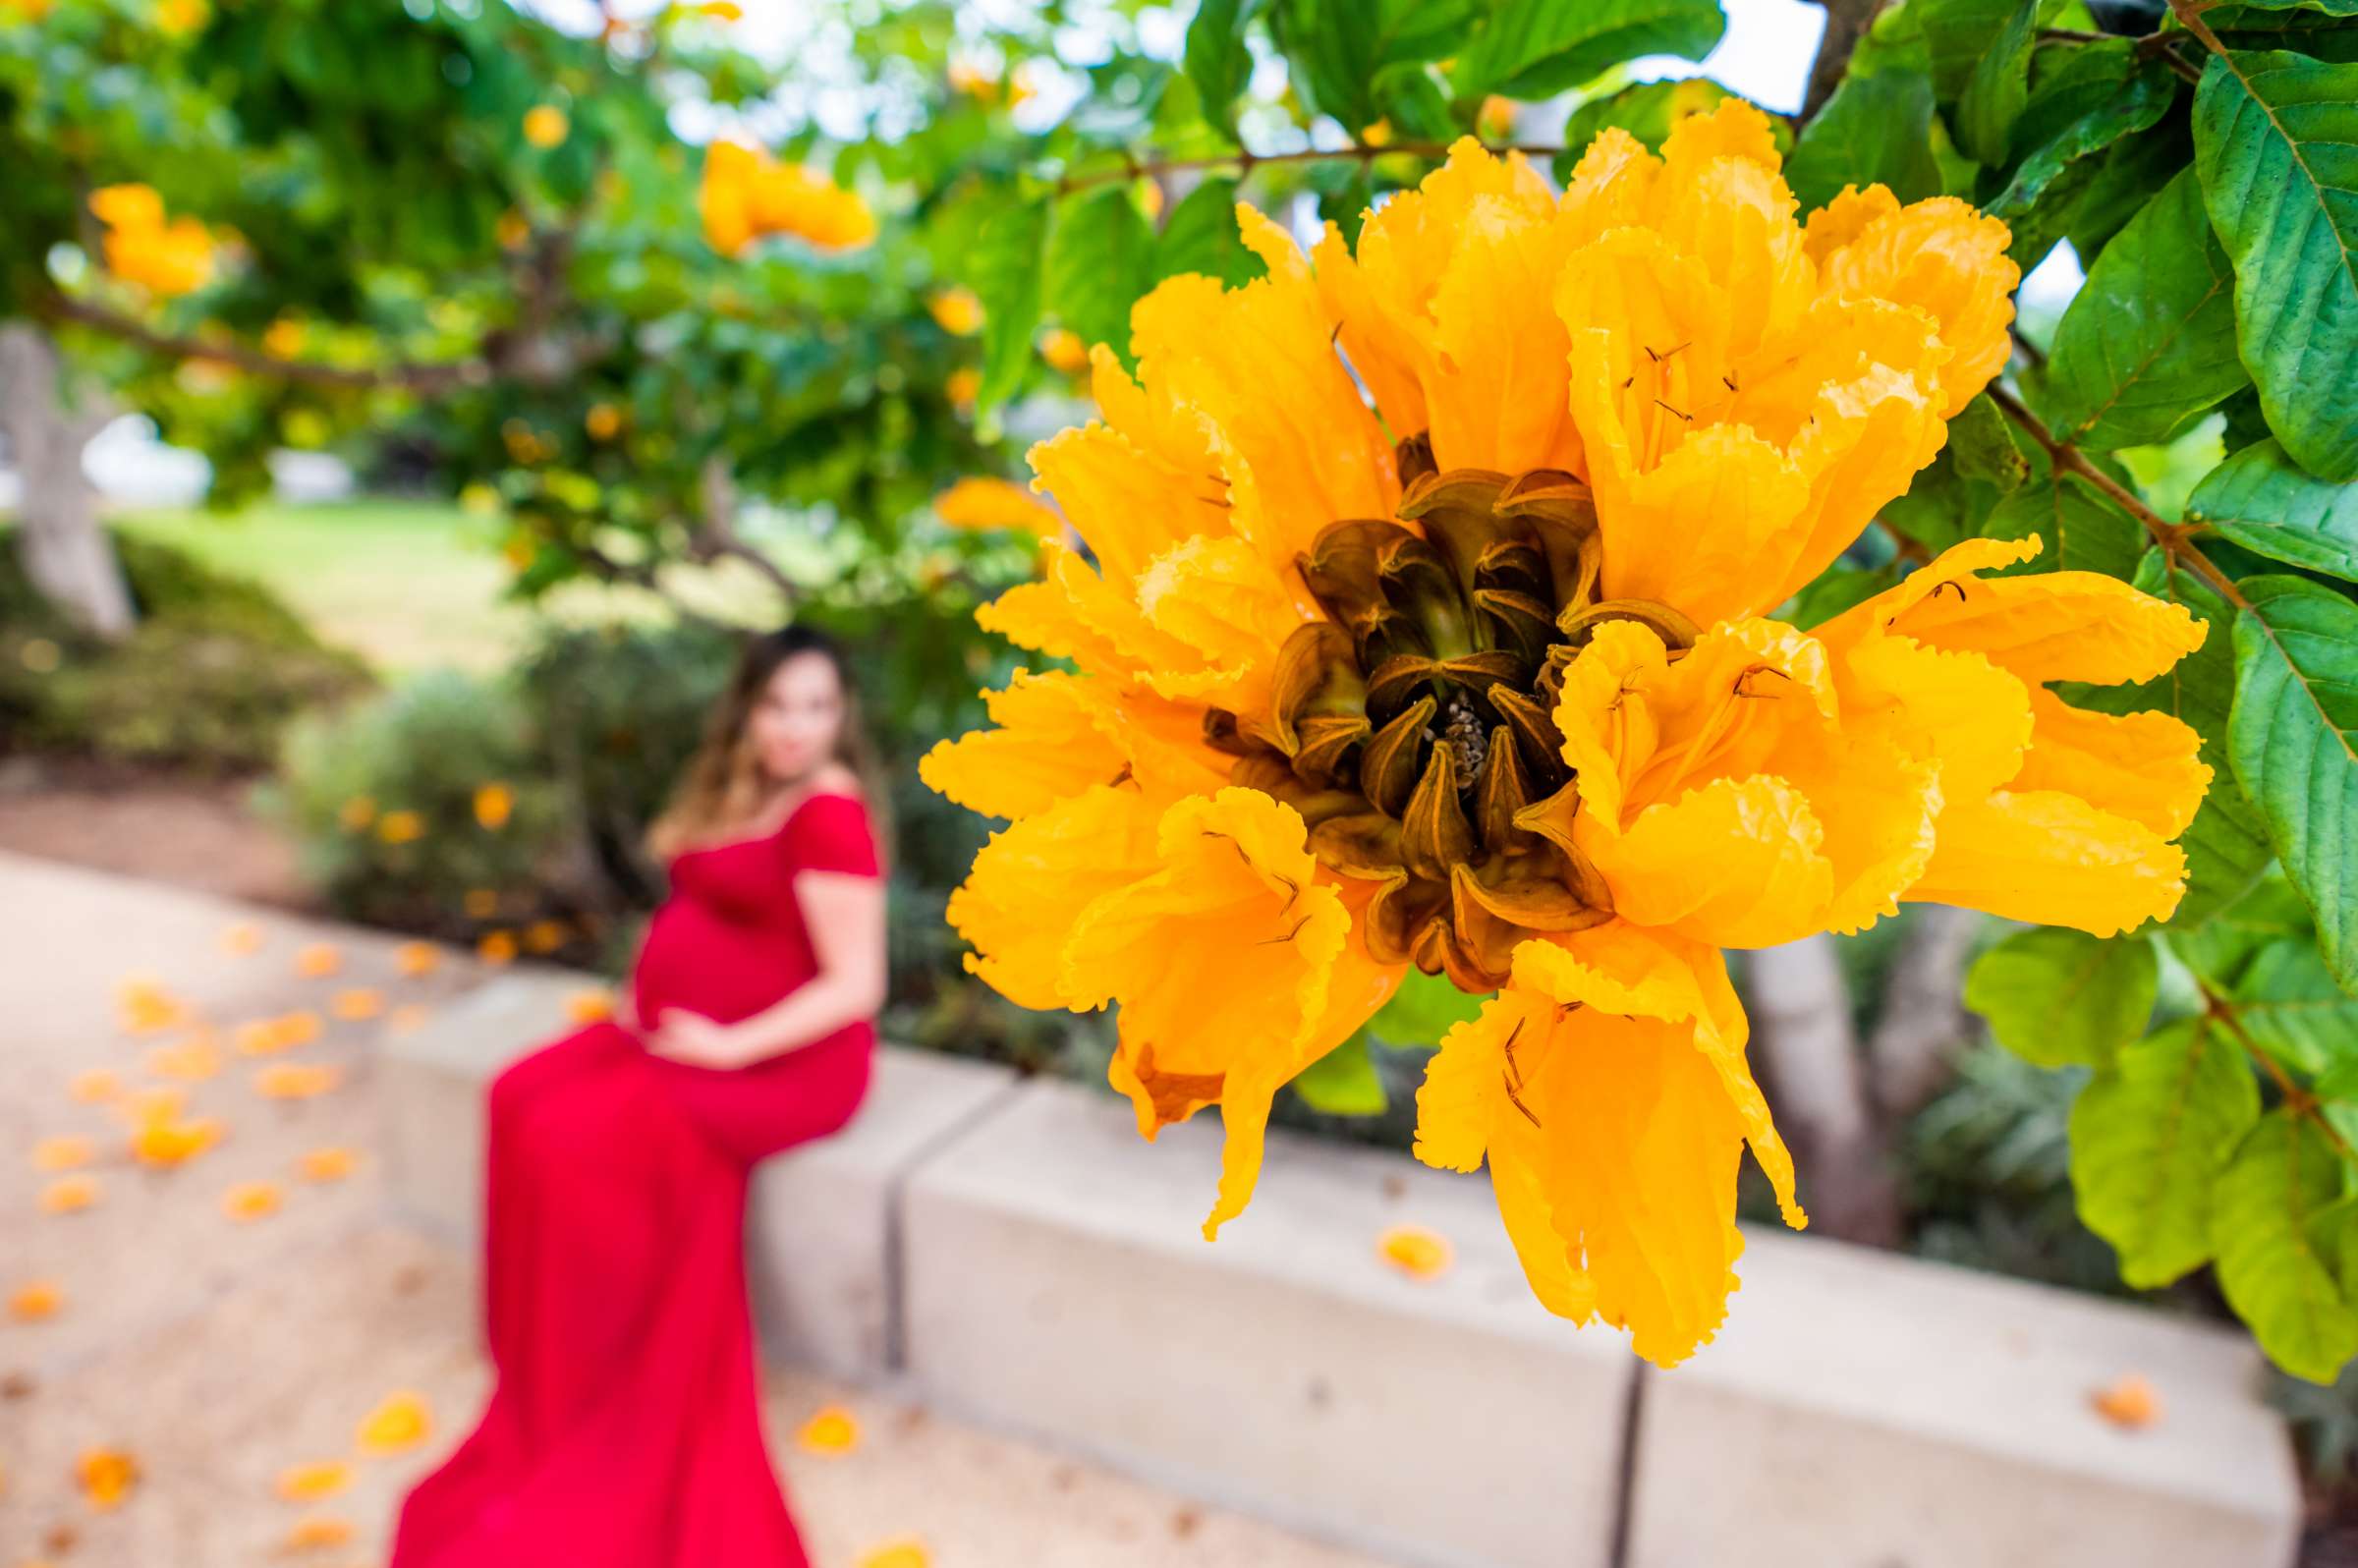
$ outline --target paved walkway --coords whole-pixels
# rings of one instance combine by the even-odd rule
[[[429,975],[403,975],[397,940],[129,878],[0,852],[0,1301],[44,1282],[63,1294],[54,1314],[28,1321],[0,1312],[0,1568],[251,1568],[277,1562],[354,1568],[379,1563],[395,1500],[471,1426],[486,1384],[462,1260],[383,1218],[371,1052],[384,1034],[481,981],[489,971],[446,949]],[[772,1441],[818,1568],[1378,1568],[1377,1564],[948,1420],[904,1400],[781,1371],[766,1385]],[[168,1169],[135,1159],[128,1135],[146,1095],[177,1091],[184,1100],[168,1126],[216,1121],[218,1143]],[[423,1395],[433,1421],[422,1442],[386,1458],[356,1454],[355,1427],[378,1402],[403,1389]],[[116,1507],[96,1509],[75,1476],[79,1457],[100,1448],[129,1456],[140,1477]],[[807,1452],[795,1435],[817,1410],[839,1404],[852,1412],[859,1438],[844,1452]],[[309,1503],[278,1495],[290,1467],[348,1460],[342,1487]],[[270,1072],[332,1068],[333,1085],[308,1098],[270,1098]],[[277,1208],[243,1221],[224,1211],[227,1194],[265,1183]],[[349,1150],[351,1174],[323,1182],[303,1174],[307,1154]],[[81,1177],[95,1187],[86,1208],[53,1213],[55,1182]],[[334,975],[300,974],[299,954],[324,944],[337,956]],[[127,1029],[125,996],[180,1021]],[[76,1151],[51,1140],[87,1142],[87,1162],[43,1171]],[[318,1536],[350,1538],[299,1547],[292,1535],[306,1518]],[[872,1556],[905,1541],[924,1553]],[[276,1036],[251,1025],[288,1019]]]

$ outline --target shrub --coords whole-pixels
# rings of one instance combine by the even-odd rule
[[[140,622],[129,638],[116,644],[91,636],[45,601],[24,575],[12,538],[0,538],[0,722],[9,746],[28,751],[223,773],[250,772],[268,765],[290,721],[308,708],[346,700],[371,687],[372,679],[360,657],[321,642],[271,590],[252,580],[217,572],[170,545],[125,533],[115,540]]]
[[[533,728],[514,686],[449,670],[418,675],[365,703],[301,719],[288,732],[276,781],[257,790],[257,800],[297,840],[306,875],[336,913],[348,918],[459,938],[529,927],[577,904],[578,874],[565,866],[567,813],[533,745]],[[568,922],[561,941],[517,939],[528,950],[554,953],[584,941],[576,923]]]

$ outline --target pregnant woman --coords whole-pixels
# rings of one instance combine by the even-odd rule
[[[838,1130],[854,1112],[870,1080],[873,1015],[884,995],[884,906],[876,850],[855,766],[862,743],[842,657],[820,635],[792,628],[750,644],[673,804],[649,832],[650,849],[670,863],[672,895],[653,917],[616,1016],[544,1045],[503,1071],[490,1089],[484,1330],[497,1382],[477,1429],[404,1502],[391,1568],[803,1568],[808,1561],[763,1446],[743,1250],[748,1172],[761,1157]]]

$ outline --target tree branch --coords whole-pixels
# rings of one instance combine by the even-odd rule
[[[2097,487],[2143,525],[2149,534],[2170,559],[2197,576],[2239,612],[2252,607],[2233,581],[2191,544],[2195,530],[2163,520],[2133,492],[2088,460],[2074,445],[2051,436],[2041,420],[2001,386],[1993,383],[1987,390],[1993,403],[2044,449],[2055,467],[2073,472]]]
[[[1237,166],[1241,178],[1260,166],[1351,159],[1366,163],[1397,153],[1436,160],[1446,157],[1453,143],[1407,141],[1376,145],[1361,142],[1333,149],[1311,148],[1279,153],[1257,153],[1244,149],[1227,153],[1170,159],[1126,157],[1120,167],[1061,177],[1053,189],[1057,197],[1098,186],[1174,173]],[[1485,143],[1486,149],[1493,153],[1518,152],[1530,157],[1552,157],[1565,149],[1560,145]]]
[[[166,334],[94,302],[55,294],[35,307],[37,314],[89,327],[148,352],[185,361],[205,361],[229,364],[253,372],[311,384],[365,390],[403,389],[431,394],[464,385],[480,385],[492,379],[491,365],[482,360],[437,364],[402,364],[369,367],[347,367],[285,358],[231,341]]]
[[[1824,0],[1827,20],[1813,65],[1804,104],[1798,121],[1805,125],[1817,115],[1842,81],[1852,52],[1870,29],[1884,0]]]

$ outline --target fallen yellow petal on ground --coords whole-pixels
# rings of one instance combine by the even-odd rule
[[[298,1170],[306,1180],[316,1182],[338,1181],[348,1177],[357,1165],[357,1156],[354,1150],[340,1146],[328,1146],[308,1150],[298,1158]]]
[[[76,1479],[89,1506],[100,1511],[112,1509],[122,1502],[140,1478],[139,1464],[129,1453],[113,1448],[95,1446],[83,1451],[76,1463]]]
[[[394,1008],[387,1017],[386,1028],[390,1033],[403,1034],[412,1032],[423,1024],[430,1015],[430,1009],[422,1004],[411,1003]]]
[[[52,1280],[43,1279],[28,1282],[13,1293],[9,1301],[9,1315],[21,1321],[34,1321],[53,1316],[64,1304],[63,1288]]]
[[[284,1542],[289,1550],[304,1550],[347,1544],[356,1537],[355,1527],[349,1519],[339,1515],[309,1514],[299,1518],[289,1529]]]
[[[440,953],[435,944],[423,941],[412,941],[401,944],[395,955],[398,971],[405,978],[419,978],[432,972],[440,963]]]
[[[280,1189],[274,1183],[255,1181],[237,1184],[224,1193],[221,1203],[223,1212],[232,1219],[244,1222],[265,1217],[276,1212],[281,1204]]]
[[[331,1065],[311,1063],[280,1063],[262,1068],[253,1075],[253,1088],[256,1092],[266,1098],[295,1099],[313,1097],[333,1090],[340,1081],[340,1071]]]
[[[38,1202],[42,1211],[54,1214],[76,1212],[92,1206],[103,1198],[103,1186],[94,1176],[79,1173],[61,1177],[50,1183],[42,1190]]]
[[[857,1568],[930,1568],[931,1559],[928,1548],[917,1538],[902,1538],[870,1549],[858,1560]]]
[[[152,1033],[186,1023],[191,1016],[188,1007],[151,977],[139,976],[128,979],[118,987],[119,1019],[124,1032],[132,1034]]]
[[[861,1436],[860,1425],[853,1413],[844,1407],[831,1405],[816,1411],[798,1431],[798,1444],[804,1451],[815,1454],[834,1455],[848,1452],[857,1447]]]
[[[384,1009],[384,998],[382,992],[372,987],[355,987],[338,991],[331,1000],[330,1011],[335,1018],[348,1021],[365,1020],[378,1016]]]
[[[512,931],[494,930],[483,935],[477,943],[477,956],[481,962],[496,966],[508,964],[514,960],[518,951],[518,939]]]
[[[31,1161],[36,1171],[51,1173],[67,1171],[88,1163],[94,1156],[94,1148],[88,1139],[77,1136],[55,1136],[39,1140],[33,1147]]]
[[[226,927],[222,933],[221,944],[224,951],[232,955],[239,956],[253,953],[262,945],[263,935],[260,928],[252,923],[238,923]]]
[[[424,1440],[432,1430],[430,1406],[424,1394],[414,1390],[398,1390],[386,1396],[358,1426],[357,1440],[362,1453],[380,1457],[406,1450]]]
[[[612,991],[602,988],[589,988],[572,993],[567,999],[565,1007],[569,1021],[579,1024],[595,1023],[611,1017],[614,1011]]]
[[[1387,1228],[1378,1239],[1377,1250],[1383,1260],[1413,1278],[1430,1279],[1446,1272],[1453,1262],[1453,1247],[1446,1237],[1425,1226],[1405,1224]]]
[[[116,1106],[117,1113],[131,1126],[139,1128],[175,1120],[180,1117],[186,1106],[186,1091],[176,1087],[154,1087],[140,1090],[124,1097]]]
[[[206,1117],[186,1120],[160,1119],[142,1124],[133,1135],[130,1144],[132,1153],[140,1163],[156,1167],[174,1167],[210,1148],[222,1139],[226,1130],[217,1119]]]
[[[2092,1407],[2105,1420],[2125,1429],[2138,1430],[2154,1425],[2162,1419],[2162,1409],[2159,1392],[2150,1380],[2142,1374],[2130,1372],[2090,1396]]]
[[[339,970],[342,961],[340,951],[334,944],[322,942],[308,944],[297,952],[295,964],[297,974],[304,978],[323,978],[334,974]]]
[[[146,1059],[147,1070],[153,1076],[185,1082],[201,1082],[217,1076],[222,1066],[222,1056],[212,1032],[209,1028],[176,1043],[156,1047],[149,1052]]]
[[[272,1028],[276,1048],[283,1050],[309,1043],[319,1037],[323,1028],[322,1020],[316,1012],[305,1010],[287,1014],[273,1021]]]
[[[120,1076],[111,1069],[93,1068],[77,1074],[69,1083],[69,1095],[77,1101],[84,1103],[97,1103],[117,1097],[122,1089]]]
[[[333,1495],[345,1489],[352,1480],[353,1466],[343,1459],[299,1464],[281,1471],[276,1481],[276,1491],[281,1498],[291,1501],[313,1501]]]

